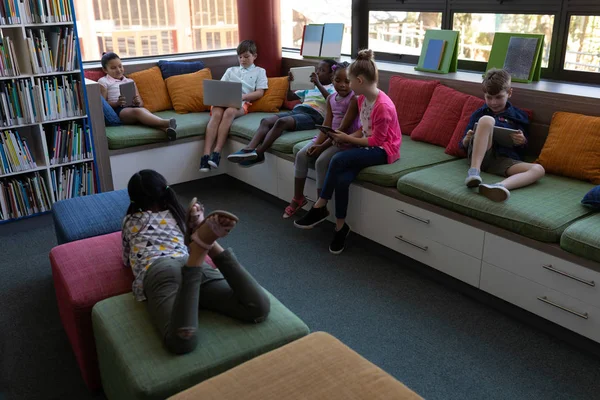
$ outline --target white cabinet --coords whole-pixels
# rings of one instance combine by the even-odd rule
[[[227,165],[227,173],[232,176],[246,183],[273,195],[278,196],[277,166],[278,162],[278,157],[269,153],[265,153],[265,161],[250,167],[242,167],[238,164],[233,163],[223,160]],[[245,145],[236,141],[229,141],[228,146],[229,154],[237,151],[245,147]]]

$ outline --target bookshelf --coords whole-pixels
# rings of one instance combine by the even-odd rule
[[[97,172],[89,112],[72,0],[0,0],[0,224],[50,212],[53,202],[66,199],[100,192]]]

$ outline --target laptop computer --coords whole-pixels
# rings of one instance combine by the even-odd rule
[[[242,108],[242,82],[234,82],[215,80],[203,80],[203,104],[208,105],[222,107],[227,107]]]

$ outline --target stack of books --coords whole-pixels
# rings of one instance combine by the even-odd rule
[[[31,81],[27,79],[3,81],[0,82],[0,125],[7,127],[33,123],[32,114],[33,105],[32,102]]]
[[[92,158],[92,141],[89,127],[84,123],[82,126],[81,121],[73,121],[67,124],[53,125],[44,127],[44,131],[48,142],[50,164],[54,165]]]
[[[77,65],[76,59],[76,51],[74,29],[71,27],[51,27],[48,32],[42,29],[35,30],[29,29],[26,30],[26,37],[32,68],[34,74],[72,71],[76,69]]]
[[[44,122],[59,119],[76,117],[85,115],[85,104],[83,94],[83,86],[80,77],[75,78],[70,76],[63,76],[43,78],[34,78],[35,83],[32,91],[33,113],[36,122]]]
[[[21,0],[22,12],[26,23],[33,23],[38,24],[47,23],[68,22],[73,20],[69,0]],[[10,1],[17,1],[15,0],[7,0]]]
[[[0,181],[0,219],[3,220],[22,217],[42,212],[49,211],[51,207],[51,202],[45,181],[37,171],[29,176],[20,178],[16,178]]]
[[[0,24],[4,25],[21,24],[21,12],[18,0],[2,0],[0,3]]]
[[[21,138],[18,131],[8,130],[0,131],[0,175],[10,174],[11,173],[25,171],[37,168],[37,165],[32,154],[25,138]]]
[[[0,31],[0,76],[16,76],[20,75],[20,70],[16,56],[14,45],[14,41],[9,37],[4,37]]]
[[[56,201],[93,194],[97,192],[97,185],[94,172],[93,162],[66,166],[61,166],[51,169],[51,184],[54,195]]]

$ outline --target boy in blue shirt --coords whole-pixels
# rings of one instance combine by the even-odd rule
[[[486,104],[472,114],[463,139],[459,143],[460,147],[467,150],[470,167],[465,183],[467,187],[478,187],[480,193],[493,201],[500,202],[507,200],[510,195],[510,190],[533,184],[544,176],[545,170],[541,165],[523,162],[521,158],[522,151],[527,144],[527,134],[529,123],[528,115],[523,111],[513,106],[508,100],[512,96],[511,77],[507,71],[499,69],[491,69],[486,74],[483,81],[484,98]],[[494,126],[512,129],[519,132],[510,135],[514,146],[505,147],[493,141],[493,134]],[[484,184],[480,176],[481,169],[485,172],[506,177],[501,182],[492,184]],[[473,131],[475,123],[478,123],[477,130]]]

